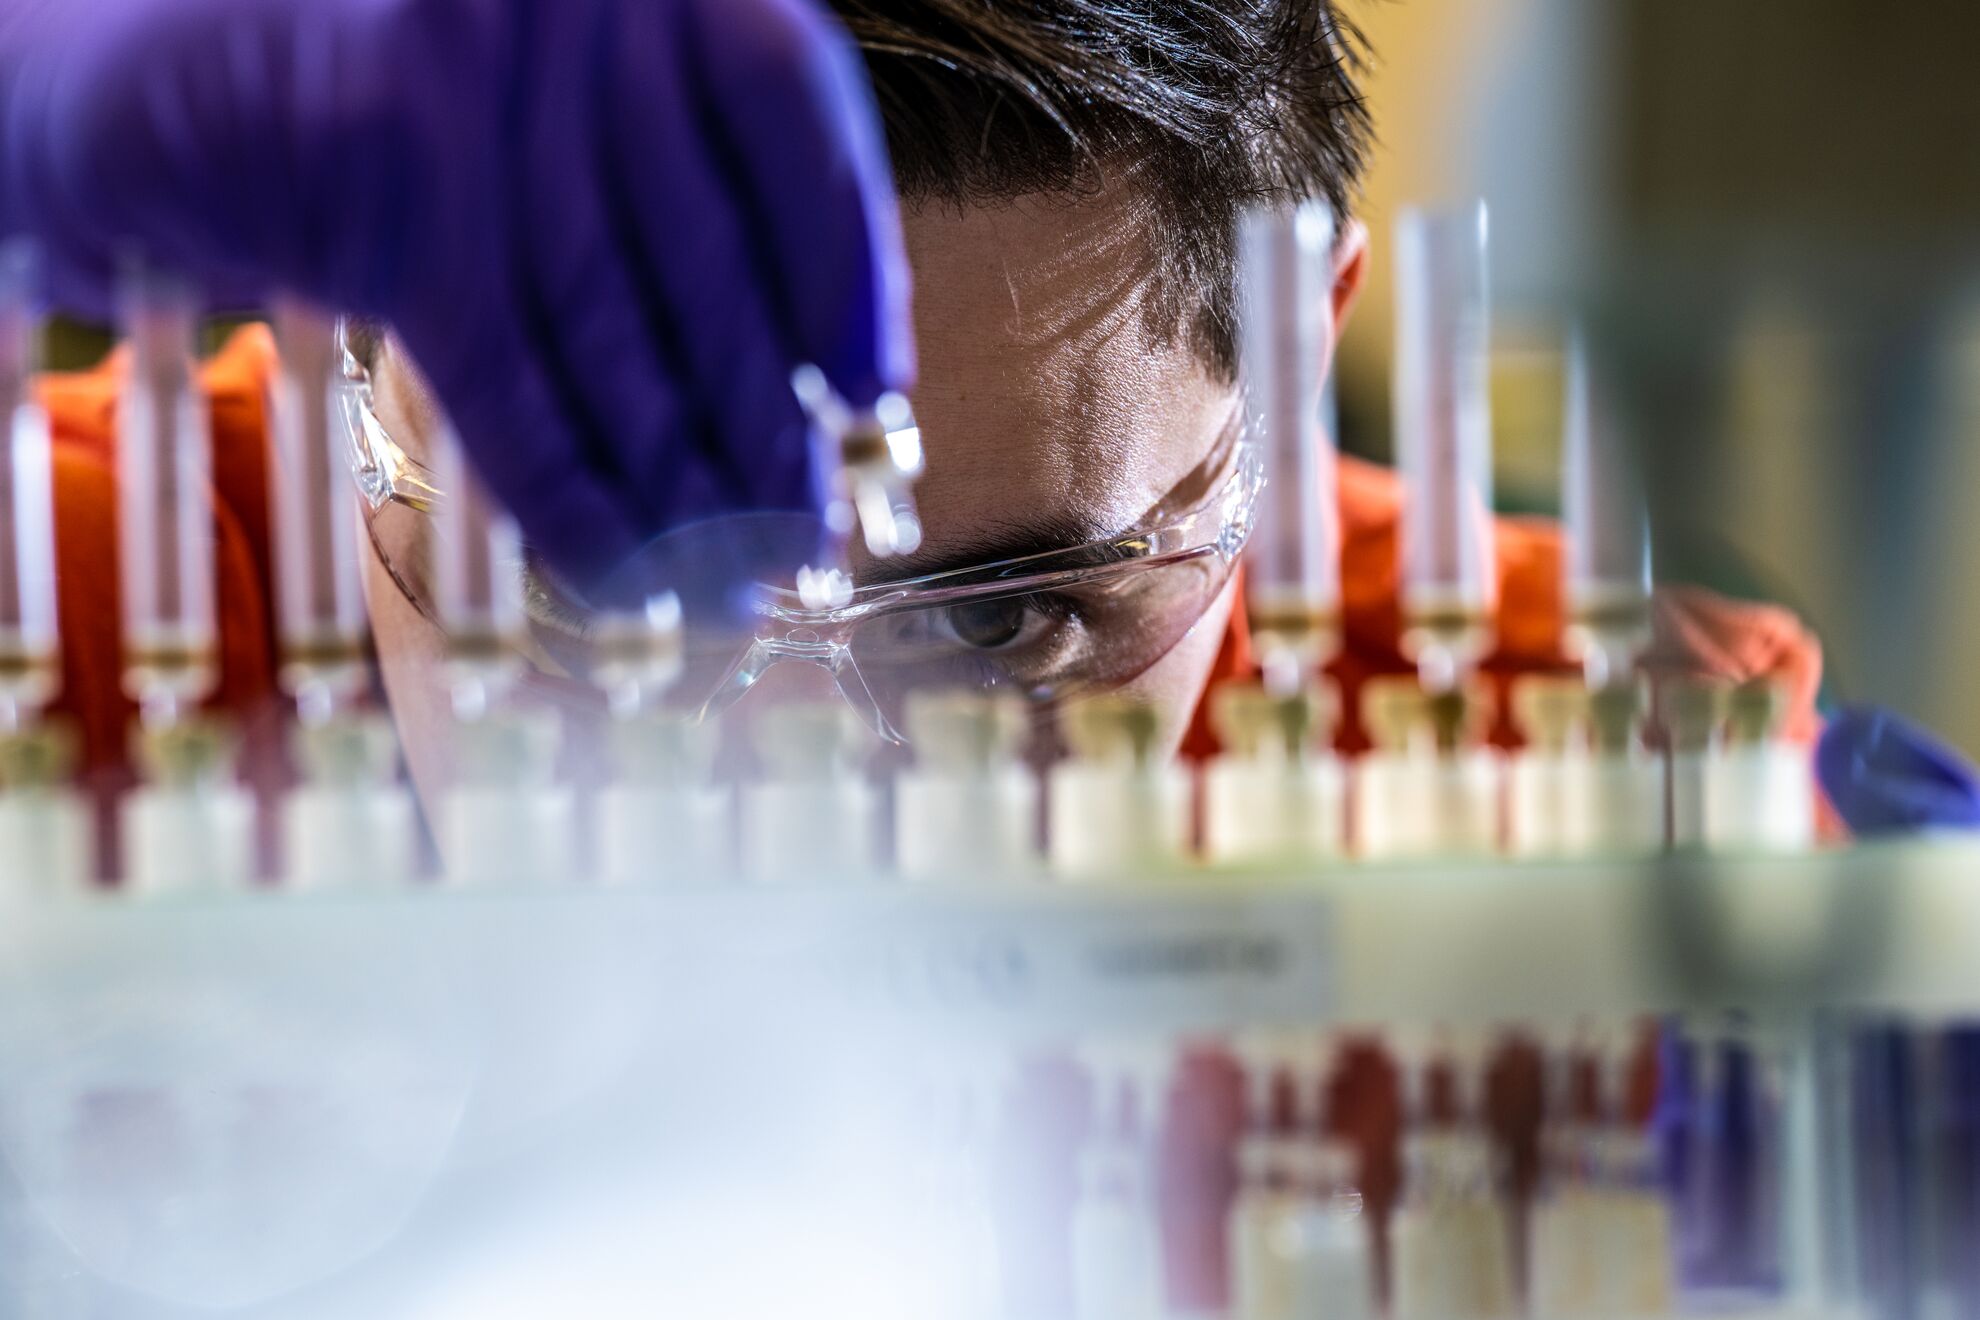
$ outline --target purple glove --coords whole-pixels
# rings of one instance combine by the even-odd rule
[[[0,0],[0,234],[28,232],[42,244],[57,301],[88,316],[110,312],[119,263],[133,252],[227,300],[256,303],[275,290],[390,322],[428,376],[489,488],[516,513],[530,542],[578,585],[596,583],[658,532],[723,512],[821,508],[822,477],[788,379],[795,363],[812,361],[856,405],[912,383],[906,264],[884,147],[857,50],[808,0]]]
[[[1887,711],[1864,708],[1845,711],[1829,723],[1817,747],[1815,763],[1820,785],[1851,832],[1864,837],[1929,829],[1980,829],[1980,778],[1963,757]]]

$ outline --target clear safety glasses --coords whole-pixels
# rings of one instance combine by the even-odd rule
[[[736,628],[689,629],[685,668],[671,699],[709,715],[732,706],[781,664],[815,665],[881,737],[901,743],[907,699],[923,690],[990,689],[1046,706],[1128,684],[1162,659],[1201,621],[1226,585],[1250,533],[1265,473],[1255,445],[1242,433],[1221,452],[1206,495],[1181,508],[1159,511],[1131,530],[1087,544],[896,581],[853,583],[836,574],[814,575],[791,585],[761,584],[753,595],[748,621]],[[422,613],[437,620],[431,589],[431,512],[444,498],[429,468],[395,441],[378,419],[365,369],[349,356],[347,407],[354,470],[363,493],[371,539],[389,574]],[[544,643],[563,667],[582,677],[591,622],[546,575],[526,568],[532,618],[554,635]],[[663,541],[655,561],[681,567],[698,557]]]

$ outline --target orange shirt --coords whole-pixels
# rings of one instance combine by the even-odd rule
[[[125,733],[133,707],[121,690],[114,453],[115,394],[124,363],[121,353],[87,374],[45,377],[40,392],[54,423],[56,511],[64,685],[60,707],[81,729],[86,767],[113,775],[125,765]],[[253,326],[236,333],[201,372],[214,417],[222,681],[214,705],[238,716],[257,712],[274,693],[275,655],[264,404],[277,362],[269,332]],[[1352,459],[1340,463],[1345,645],[1333,668],[1350,715],[1341,740],[1350,751],[1362,743],[1353,700],[1366,677],[1409,669],[1399,650],[1398,525],[1403,493],[1393,473]],[[1791,614],[1778,608],[1734,602],[1701,591],[1680,590],[1661,596],[1653,668],[1690,670],[1733,679],[1772,676],[1788,682],[1794,694],[1792,734],[1812,737],[1821,661],[1819,644]],[[1499,570],[1498,647],[1485,668],[1501,687],[1517,674],[1562,668],[1561,532],[1547,519],[1500,519],[1496,531]],[[1216,662],[1219,679],[1255,674],[1256,666],[1240,610]],[[1214,738],[1201,711],[1185,750],[1198,755],[1214,750]],[[1514,733],[1502,720],[1494,736],[1511,742]]]

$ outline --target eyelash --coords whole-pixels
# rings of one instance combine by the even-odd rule
[[[532,565],[524,573],[524,596],[526,613],[534,621],[580,643],[589,642],[595,634],[596,626],[590,614],[572,602],[539,570]]]

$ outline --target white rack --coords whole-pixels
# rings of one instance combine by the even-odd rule
[[[753,1132],[785,1088],[803,1111],[831,1114],[832,1075],[893,1080],[949,1050],[966,1066],[1010,1042],[1168,1037],[1257,1025],[1425,1019],[1536,1019],[1738,1005],[1779,1012],[1849,1007],[1980,1015],[1980,846],[1946,843],[1852,850],[1793,859],[1671,859],[1651,864],[1508,864],[1346,868],[1322,875],[1198,870],[1072,885],[1033,878],[971,888],[870,882],[796,888],[602,890],[567,881],[521,890],[403,886],[394,891],[40,902],[0,913],[0,1136],[41,1219],[89,1265],[157,1296],[219,1306],[353,1269],[412,1216],[441,1242],[467,1213],[535,1207],[555,1222],[588,1191],[545,1201],[526,1176],[497,1196],[474,1173],[551,1137],[604,1148],[608,1195],[674,1196],[682,1214],[703,1215],[705,1190],[679,1172],[708,1141],[653,1115],[691,1111],[699,1065],[741,1070],[714,1088],[718,1151],[729,1094],[759,1097],[732,1124]],[[116,1119],[75,1127],[95,1096],[170,1115],[183,1169],[99,1187],[74,1142],[117,1139]],[[320,1314],[373,1313],[408,1284],[392,1267],[356,1273]],[[314,1117],[242,1165],[243,1120],[273,1103]],[[641,1142],[662,1138],[672,1147],[638,1166]],[[600,1097],[614,1097],[619,1126],[598,1121]],[[153,1248],[141,1261],[120,1254],[135,1240]]]
[[[211,1003],[237,1021],[244,1001],[290,1030],[350,1031],[374,1008],[395,1030],[426,1021],[441,1031],[521,1002],[583,1014],[599,996],[656,1031],[754,1014],[828,1011],[1005,1037],[1195,1032],[1258,1025],[1434,1018],[1532,1019],[1714,1007],[1857,1007],[1953,1014],[1980,1007],[1980,845],[1948,842],[1850,849],[1796,858],[1674,858],[1641,864],[1552,863],[1362,866],[1305,874],[1203,870],[1071,885],[1032,878],[972,888],[851,881],[835,886],[600,891],[573,883],[522,890],[417,887],[363,895],[261,893],[161,903],[105,898],[16,907],[0,922],[0,1066],[37,1038],[73,1039],[78,1021],[104,1032],[194,1029]]]

